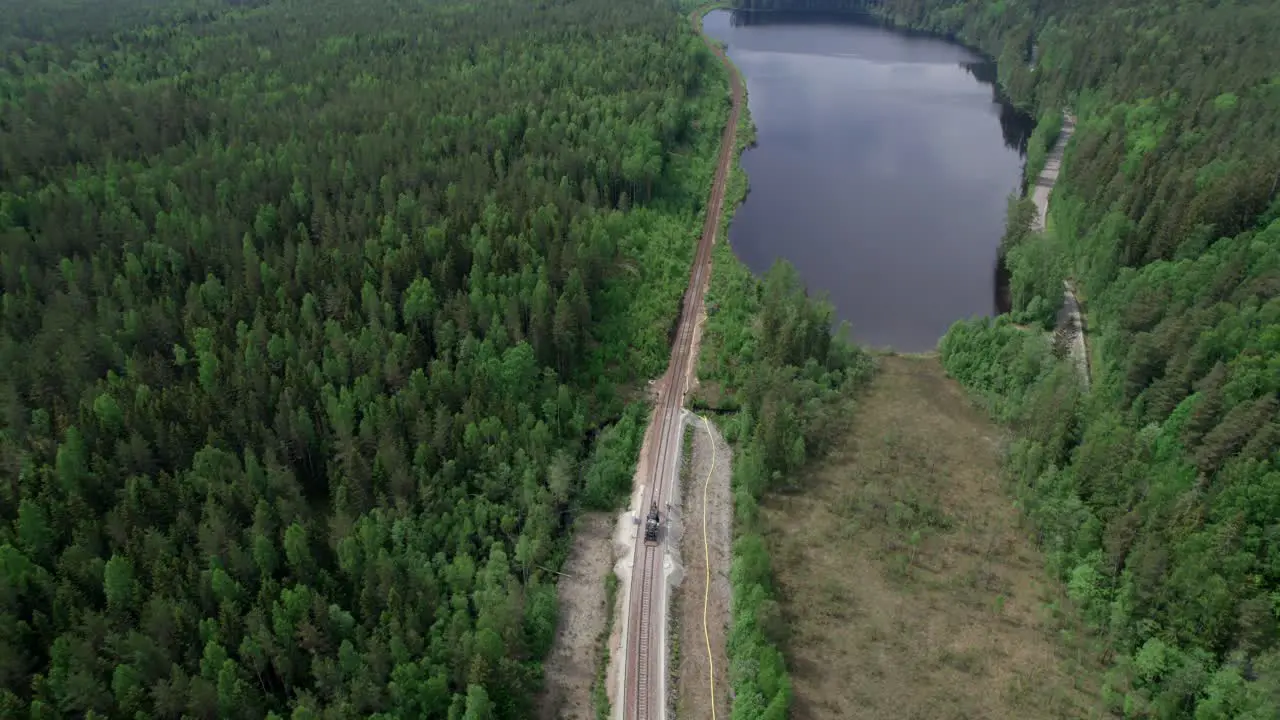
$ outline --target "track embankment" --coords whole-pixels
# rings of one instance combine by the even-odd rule
[[[656,400],[640,454],[630,505],[611,532],[593,516],[579,532],[559,589],[563,613],[548,665],[548,686],[539,702],[541,718],[595,718],[591,681],[596,675],[597,637],[611,625],[604,681],[614,718],[665,718],[667,705],[668,606],[671,584],[680,580],[679,556],[673,544],[680,525],[679,473],[685,398],[695,382],[706,294],[711,270],[711,252],[722,217],[744,91],[741,80],[721,48],[700,32],[702,9],[689,16],[694,29],[725,67],[729,75],[731,108],[723,133],[701,233],[686,290],[667,372],[652,384]],[[601,563],[613,563],[613,572],[619,578],[616,622],[606,624],[605,583],[599,580]],[[664,528],[656,545],[644,542],[644,518],[651,505],[660,508]],[[713,502],[710,523],[728,522],[730,509]],[[723,654],[723,640],[718,641],[713,627],[706,642]],[[727,666],[722,657],[715,657],[717,674]],[[613,548],[601,556],[601,544]],[[719,568],[713,568],[706,574],[714,578]],[[697,587],[697,597],[703,598],[703,587]],[[715,562],[714,546],[708,556]],[[690,529],[700,534],[702,525]]]
[[[685,399],[695,378],[705,298],[711,271],[711,252],[722,217],[727,184],[734,155],[743,91],[742,80],[720,47],[701,32],[702,9],[691,14],[692,25],[729,73],[731,108],[723,133],[703,226],[684,299],[667,372],[655,385],[657,399],[641,455],[631,509],[621,519],[618,537],[632,548],[617,566],[623,587],[621,631],[612,655],[621,663],[610,672],[615,690],[613,705],[626,720],[659,720],[665,718],[668,695],[667,670],[670,583],[679,579],[678,549],[666,541],[672,513],[679,514],[679,474]],[[656,542],[644,539],[645,518],[655,507],[663,520]]]

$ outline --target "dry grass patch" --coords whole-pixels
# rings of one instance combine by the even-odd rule
[[[613,517],[607,513],[593,512],[582,515],[576,526],[570,553],[557,587],[560,612],[555,638],[544,668],[546,675],[545,689],[537,699],[539,720],[594,720],[596,713],[593,705],[592,686],[598,674],[602,638],[611,608],[606,606],[606,578],[612,571],[614,556],[612,543]]]
[[[797,493],[770,496],[761,509],[790,636],[785,644],[796,696],[793,718],[980,719],[1086,718],[1100,715],[1095,670],[1056,640],[1042,610],[1054,590],[1045,584],[1040,557],[1018,524],[1018,514],[999,481],[1000,433],[944,374],[936,358],[888,356],[859,404],[849,438],[803,480]]]

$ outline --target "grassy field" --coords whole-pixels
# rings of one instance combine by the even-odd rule
[[[772,494],[763,507],[764,526],[782,596],[782,611],[789,634],[784,644],[795,688],[794,718],[977,719],[1085,718],[1097,716],[1097,672],[1084,652],[1067,647],[1065,628],[1050,626],[1047,607],[1059,600],[1056,588],[1043,576],[1040,559],[999,479],[1002,432],[971,406],[958,385],[945,376],[936,358],[885,356],[872,386],[860,397],[848,436],[827,460],[816,465],[793,494]]]

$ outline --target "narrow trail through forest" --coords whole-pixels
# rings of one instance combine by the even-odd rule
[[[1090,387],[1091,376],[1085,326],[1080,303],[1072,281],[1064,279],[1064,297],[1057,321],[1057,331],[1069,344],[1069,354],[1076,367],[1086,390]],[[1072,114],[1064,112],[1063,126],[1032,191],[1031,198],[1037,210],[1032,226],[1033,232],[1044,233],[1046,227],[1050,196],[1059,176],[1065,149],[1074,131],[1076,119]]]
[[[665,540],[671,512],[679,513],[679,459],[683,436],[685,399],[695,378],[706,290],[710,280],[711,254],[722,216],[727,182],[736,147],[737,126],[743,94],[742,80],[722,49],[702,32],[701,19],[707,7],[690,13],[690,24],[729,72],[731,106],[723,134],[701,234],[683,304],[667,373],[655,383],[657,401],[641,451],[632,508],[622,517],[618,535],[632,546],[630,559],[624,558],[618,568],[622,581],[620,607],[626,609],[611,657],[622,662],[610,671],[614,715],[629,720],[665,719],[668,700],[669,607],[670,585],[680,579],[678,548]],[[644,519],[652,507],[662,513],[663,526],[656,543],[644,540]]]

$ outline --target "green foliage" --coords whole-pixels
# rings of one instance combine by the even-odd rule
[[[1006,267],[1011,273],[1010,287],[1011,315],[1016,321],[1051,328],[1062,303],[1064,273],[1057,239],[1060,234],[1053,232],[1035,232],[1032,227],[1038,211],[1032,199],[1014,196],[1009,198],[1006,228],[1001,240],[1000,251]]]
[[[1000,57],[1000,81],[1017,102],[1034,109],[1044,122],[1029,150],[1029,170],[1039,164],[1061,107],[1073,107],[1078,121],[1053,198],[1051,232],[1041,237],[1022,232],[1008,249],[1017,320],[1037,323],[1052,317],[1045,304],[1065,276],[1088,298],[1094,388],[1085,399],[1069,368],[1005,321],[958,324],[941,344],[946,368],[1020,430],[1007,465],[1012,487],[1040,534],[1049,562],[1094,630],[1110,646],[1113,663],[1105,693],[1114,711],[1128,717],[1188,718],[1273,717],[1280,713],[1280,616],[1276,532],[1280,503],[1280,231],[1276,171],[1280,164],[1280,96],[1274,40],[1280,33],[1280,16],[1263,0],[1221,4],[1080,1],[888,0],[874,10],[903,23],[954,34]],[[1011,211],[1011,227],[1022,227],[1021,217]]]
[[[1005,257],[1006,264],[1011,274],[1010,289],[1012,304],[1011,315],[1016,321],[1040,326],[1047,329],[1053,327],[1063,300],[1063,283],[1065,276],[1056,232],[1032,233],[1021,242],[1008,250]]]
[[[847,409],[846,391],[869,374],[869,359],[842,340],[827,337],[819,342],[806,333],[785,331],[770,339],[760,331],[773,318],[789,317],[801,327],[808,327],[802,318],[829,317],[829,308],[809,300],[794,282],[795,270],[779,265],[764,279],[758,313],[747,327],[754,328],[754,348],[770,348],[756,358],[738,358],[734,368],[749,380],[736,399],[742,410],[730,419],[731,435],[737,438],[733,475],[736,535],[731,581],[733,592],[732,622],[728,644],[731,683],[734,691],[733,718],[786,718],[793,694],[779,645],[783,631],[772,582],[769,557],[758,524],[757,504],[765,489],[794,483],[795,474],[811,456],[824,450],[831,438],[831,427]],[[741,341],[730,319],[743,311],[730,305],[723,317],[709,324],[704,354],[714,364],[725,355],[726,342]],[[746,269],[735,261],[717,264],[717,273],[712,286],[739,287]],[[785,365],[785,359],[800,360],[805,366]],[[810,354],[815,348],[826,348],[826,354]],[[817,326],[826,334],[830,324]]]
[[[1033,182],[1040,174],[1044,168],[1049,153],[1058,139],[1063,126],[1063,117],[1061,112],[1053,107],[1042,112],[1027,143],[1026,158],[1023,176]]]
[[[939,343],[939,349],[948,373],[985,400],[990,410],[1001,419],[1012,423],[1014,415],[1025,403],[1024,396],[1031,384],[1041,377],[1051,356],[1050,342],[1040,334],[1019,329],[1009,318],[1003,316],[993,319],[982,319],[955,323]]]
[[[607,720],[612,716],[608,690],[609,646],[616,614],[619,584],[618,576],[610,569],[604,577],[606,622],[597,641],[597,674],[593,682],[591,692],[592,706],[597,720]]]
[[[585,473],[583,502],[588,507],[605,510],[614,508],[630,492],[647,419],[647,408],[638,402],[629,405],[621,419],[603,431],[597,441]]]
[[[868,378],[871,371],[871,359],[847,340],[847,333],[832,338],[833,313],[829,304],[809,298],[794,268],[782,262],[758,280],[736,258],[724,242],[714,247],[714,267],[707,302],[714,309],[705,326],[699,381],[722,386],[726,406],[737,410],[724,424],[727,439],[737,442],[732,475],[735,538],[730,579],[733,593],[732,620],[727,646],[730,661],[729,676],[734,698],[731,716],[737,720],[785,720],[792,701],[792,686],[779,645],[785,631],[778,608],[768,554],[758,522],[758,503],[766,489],[791,485],[804,462],[826,450],[849,407],[848,390]],[[745,178],[736,164],[727,195],[727,206],[733,209],[746,193]],[[741,123],[737,149],[741,151],[752,131],[748,120]]]
[[[1157,262],[1124,273],[1093,306],[1097,315],[1113,319],[1099,339],[1108,360],[1088,402],[1082,400],[1070,367],[1053,360],[1041,335],[1020,331],[1007,320],[957,323],[940,344],[947,370],[990,403],[997,415],[1021,429],[1008,468],[1023,506],[1040,531],[1052,568],[1063,574],[1069,593],[1091,625],[1121,650],[1112,683],[1118,710],[1133,716],[1184,717],[1217,717],[1274,713],[1280,702],[1275,665],[1279,586],[1268,533],[1280,515],[1280,479],[1275,448],[1280,437],[1280,347],[1273,332],[1280,322],[1280,299],[1257,296],[1258,277],[1280,276],[1280,222],[1273,222],[1242,245],[1224,240],[1193,259]]]
[[[13,717],[527,718],[557,618],[552,572],[563,559],[572,513],[585,505],[609,507],[628,484],[647,411],[631,388],[661,369],[687,276],[726,105],[724,80],[711,71],[712,57],[666,4],[577,0],[543,5],[497,0],[476,3],[318,0],[309,3],[137,0],[103,3],[0,1],[0,165],[0,640],[0,716]]]
[[[1002,252],[1006,253],[1021,246],[1025,242],[1033,236],[1033,225],[1038,211],[1035,204],[1030,197],[1021,197],[1013,194],[1009,197],[1006,219],[1006,229],[1001,239],[1000,248]]]
[[[1251,335],[1246,328],[1274,327],[1277,301],[1246,300],[1233,309],[1216,300],[1207,309],[1196,311],[1197,298],[1213,290],[1183,281],[1200,273],[1216,278],[1231,245],[1219,244],[1193,261],[1148,264],[1100,306],[1125,322],[1146,306],[1133,298],[1156,292],[1187,325],[1181,340],[1145,332],[1107,368],[1089,403],[1083,402],[1071,367],[1053,360],[1041,335],[1020,331],[1006,320],[957,323],[940,344],[947,371],[987,400],[998,416],[1020,428],[1022,436],[1010,453],[1009,470],[1021,503],[1039,530],[1052,568],[1063,574],[1069,594],[1092,626],[1134,658],[1131,666],[1120,656],[1112,680],[1118,711],[1134,716],[1183,717],[1192,706],[1196,717],[1234,717],[1223,712],[1275,714],[1280,679],[1257,670],[1247,682],[1242,668],[1274,668],[1277,584],[1266,533],[1280,514],[1280,475],[1275,468],[1277,346],[1267,345],[1269,334]],[[1270,273],[1280,270],[1273,248],[1280,239],[1280,224],[1275,223],[1251,245],[1257,257],[1248,265]],[[1188,392],[1167,384],[1169,364],[1208,363],[1208,373]],[[1106,348],[1115,348],[1122,331],[1111,326],[1101,340]],[[1213,330],[1203,324],[1219,319],[1234,331]],[[1208,477],[1215,478],[1213,492],[1205,492]]]

